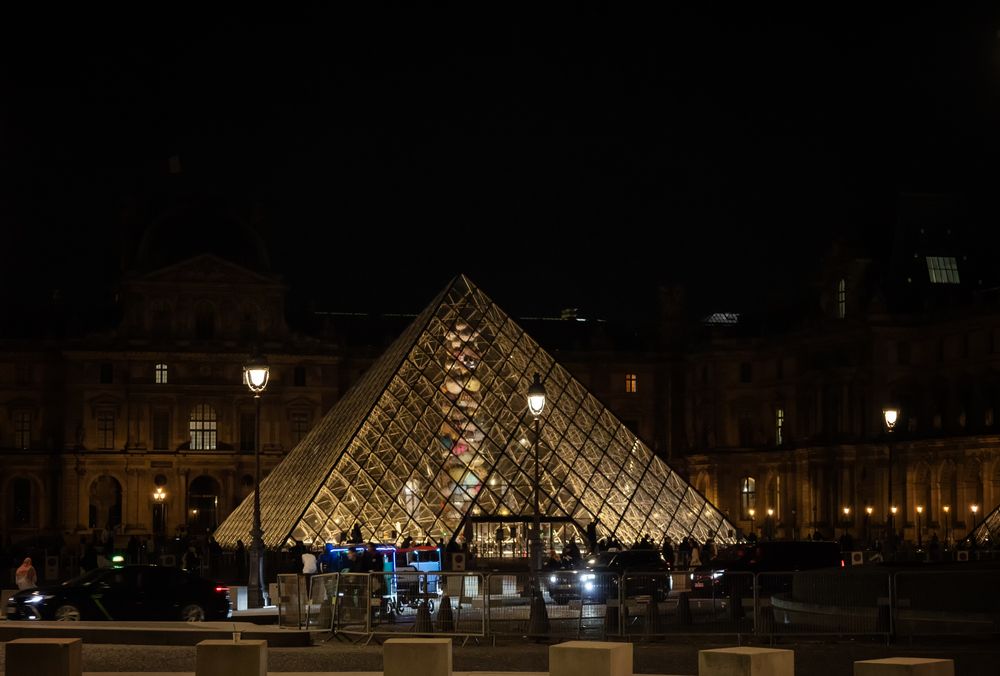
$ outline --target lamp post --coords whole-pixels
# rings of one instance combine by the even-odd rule
[[[549,624],[547,612],[538,579],[538,575],[542,564],[542,548],[539,503],[540,482],[539,477],[539,446],[540,418],[546,402],[546,392],[536,371],[533,382],[529,387],[527,395],[529,409],[534,418],[534,466],[533,489],[533,526],[529,541],[529,550],[531,562],[530,581],[532,587],[529,620],[529,635],[539,636],[548,634]]]
[[[945,504],[942,508],[945,516],[944,518],[945,524],[945,548],[947,549],[949,545],[950,535],[950,506]]]
[[[924,509],[922,505],[916,505],[917,521],[917,544],[919,549],[922,545],[922,530],[921,517]]]
[[[266,359],[259,355],[254,355],[244,366],[244,382],[255,398],[256,408],[254,448],[255,460],[255,476],[253,506],[253,523],[248,586],[248,606],[255,608],[264,607],[264,589],[265,581],[263,532],[261,522],[260,497],[260,450],[261,396],[267,385],[269,378],[269,367]]]
[[[844,535],[846,538],[848,527],[849,521],[850,507],[845,505],[842,509],[844,520],[843,518],[844,527],[843,525],[844,531]]]
[[[975,529],[977,524],[977,513],[979,508],[979,504],[971,504],[970,507],[973,516],[972,521],[972,533]]]
[[[870,543],[870,522],[871,516],[873,512],[873,507],[869,505],[865,507],[865,514],[864,531],[865,539],[866,543]]]
[[[767,511],[768,521],[767,526],[768,538],[769,540],[774,539],[774,509],[769,507],[766,511]]]
[[[893,441],[892,437],[898,419],[899,411],[897,407],[891,406],[887,406],[883,408],[884,420],[888,434],[887,444],[888,454],[888,486],[887,501],[890,508],[889,528],[890,536],[890,546],[894,546],[895,542],[894,516],[897,510],[893,505],[893,496],[892,498],[893,484],[892,474],[893,472]]]
[[[756,540],[755,523],[755,508],[748,508],[748,514],[750,518],[751,522],[751,533]]]

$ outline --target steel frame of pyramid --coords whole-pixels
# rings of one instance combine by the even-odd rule
[[[638,540],[643,534],[669,535],[676,541],[685,536],[725,543],[734,542],[736,529],[721,513],[641,441],[465,276],[459,276],[445,288],[315,427],[260,484],[264,545],[272,550],[299,540],[315,544],[336,541],[357,522],[367,540],[381,541],[392,531],[419,539],[455,538],[470,515],[532,516],[534,431],[525,396],[534,373],[540,373],[548,396],[539,432],[541,514],[570,519],[581,529],[599,516],[599,535],[613,534],[623,542]],[[238,538],[249,543],[252,524],[252,494],[219,527],[214,536],[225,547],[234,547]]]

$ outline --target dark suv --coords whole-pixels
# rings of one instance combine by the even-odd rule
[[[546,571],[543,581],[555,604],[562,604],[571,599],[580,599],[594,603],[604,603],[610,598],[619,598],[619,580],[624,580],[624,591],[626,598],[642,595],[648,595],[662,601],[668,596],[670,585],[669,566],[662,558],[658,550],[646,549],[634,549],[617,552],[605,552],[583,558],[575,569],[567,570],[563,569]]]
[[[835,542],[821,541],[790,541],[776,540],[749,544],[736,545],[721,552],[717,558],[701,570],[692,572],[690,578],[694,592],[719,596],[731,591],[732,581],[724,573],[741,573],[741,577],[749,578],[752,573],[789,572],[827,568],[842,567],[844,563],[839,545]],[[784,591],[780,587],[786,586],[791,582],[783,576],[763,576],[761,584],[765,592]]]

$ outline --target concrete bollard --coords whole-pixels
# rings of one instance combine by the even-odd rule
[[[586,641],[569,641],[549,647],[549,676],[633,676],[633,643]]]
[[[392,638],[385,641],[383,647],[383,676],[452,676],[452,640],[448,638]]]
[[[417,614],[413,629],[414,633],[423,634],[433,634],[434,630],[427,601],[420,601],[417,611]]]
[[[770,676],[794,676],[794,652],[790,650],[750,647],[732,647],[699,651],[699,676],[755,676],[760,673]]]
[[[196,676],[267,676],[267,640],[247,640],[243,641],[221,640],[203,640],[196,645]]]
[[[681,592],[678,596],[676,611],[676,621],[678,625],[685,626],[690,625],[692,621],[690,606],[689,592]]]
[[[35,676],[42,673],[48,676],[82,676],[82,640],[78,638],[33,638],[31,639],[17,639],[6,643],[6,676]]]
[[[906,657],[893,657],[880,659],[860,661],[854,662],[854,676],[954,676],[954,662],[950,659],[920,658]]]

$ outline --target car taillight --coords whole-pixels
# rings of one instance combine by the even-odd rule
[[[846,567],[845,560],[843,559],[841,559],[841,566],[842,568]]]
[[[228,592],[229,588],[225,586],[216,586],[213,590],[217,593],[224,593]]]

